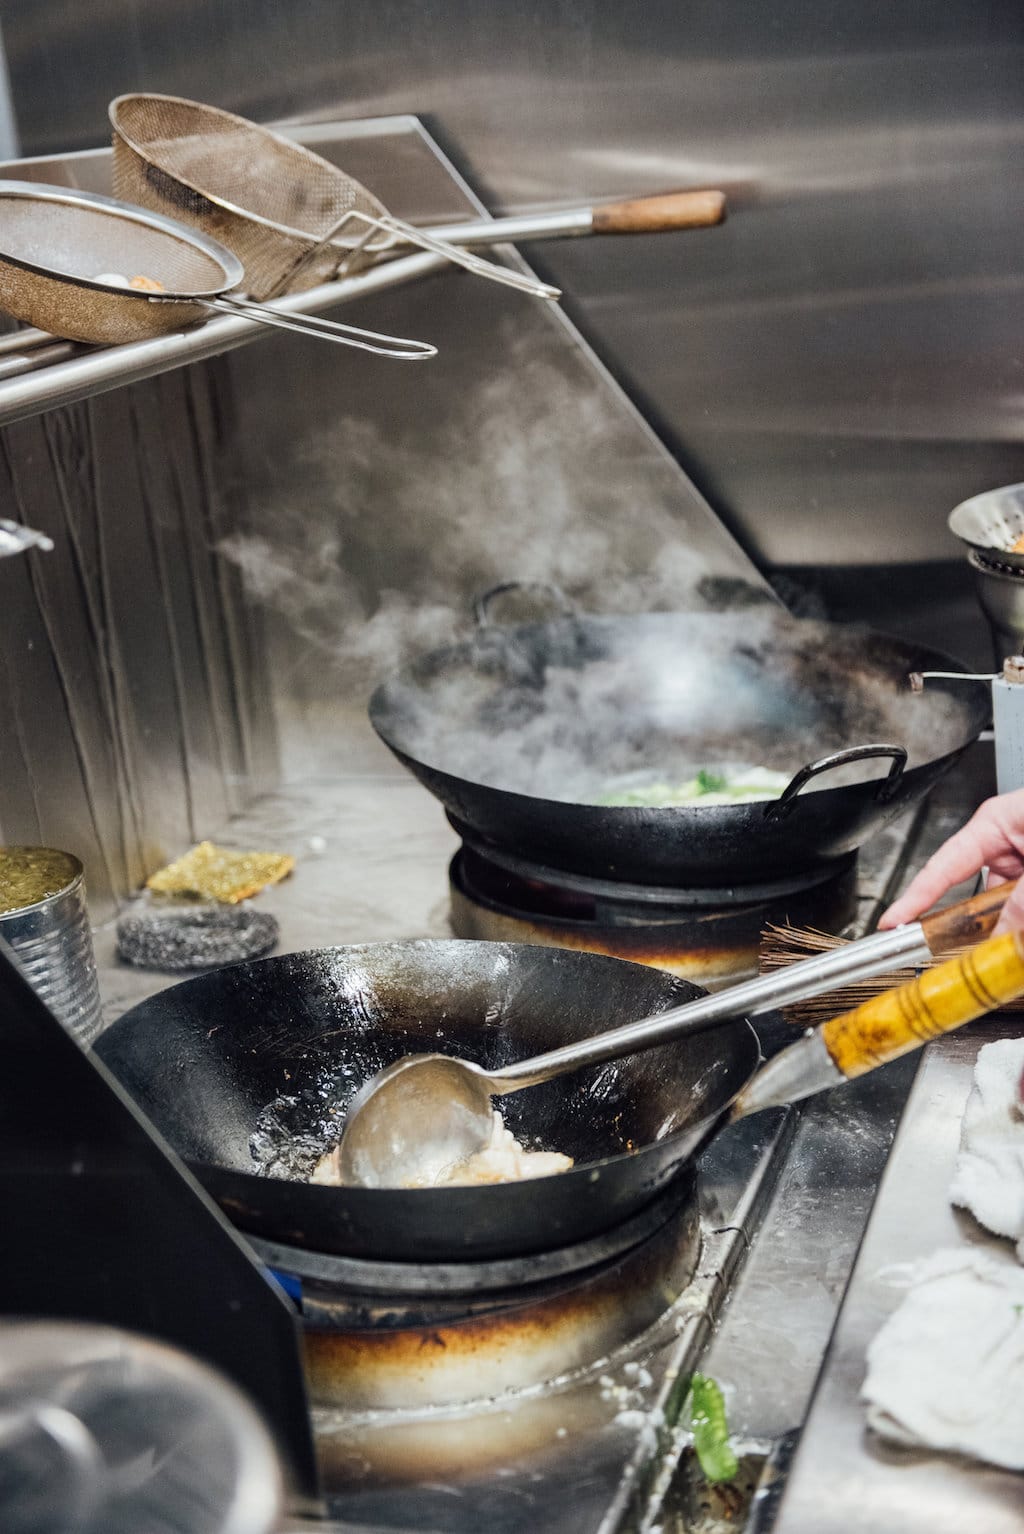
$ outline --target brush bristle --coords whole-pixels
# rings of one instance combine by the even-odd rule
[[[883,992],[915,979],[919,971],[911,968],[902,968],[841,987],[822,995],[809,998],[782,1009],[782,1015],[787,1022],[802,1027],[813,1027],[871,1000]],[[776,972],[795,962],[845,946],[849,940],[813,928],[803,929],[786,924],[770,924],[763,930],[760,949],[760,969],[762,973]],[[969,948],[958,948],[943,955],[940,961],[961,956]],[[1001,1010],[1008,1011],[1024,1010],[1024,998]]]

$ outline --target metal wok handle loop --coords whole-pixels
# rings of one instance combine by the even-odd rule
[[[873,743],[845,749],[818,759],[806,765],[795,774],[779,798],[769,803],[764,812],[764,819],[769,822],[783,820],[792,811],[796,798],[810,779],[823,772],[858,761],[887,756],[893,759],[886,778],[875,793],[876,801],[885,803],[893,796],[901,780],[909,755],[905,747],[888,743]]]
[[[496,626],[490,612],[493,602],[507,594],[523,592],[547,597],[559,617],[574,617],[578,611],[572,600],[556,584],[538,580],[511,580],[494,585],[473,600],[473,613],[477,626],[481,628]]]
[[[203,307],[243,317],[254,322],[344,344],[379,355],[398,360],[419,360],[437,355],[437,348],[429,343],[379,333],[309,315],[286,314],[253,301],[225,296],[211,299],[196,299]]]

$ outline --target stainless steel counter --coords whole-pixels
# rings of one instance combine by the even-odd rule
[[[988,1236],[969,1215],[951,1208],[948,1195],[962,1119],[978,1048],[1021,1024],[996,1017],[935,1043],[928,1048],[913,1086],[815,1394],[774,1527],[777,1534],[1010,1534],[1024,1526],[1024,1477],[950,1456],[908,1453],[884,1445],[866,1430],[859,1392],[864,1376],[866,1346],[903,1298],[904,1290],[893,1280],[892,1268],[939,1250],[978,1244],[1005,1245]]]
[[[459,844],[438,802],[406,775],[379,775],[307,780],[259,797],[214,837],[225,846],[286,852],[296,857],[296,872],[286,881],[259,894],[257,907],[274,915],[280,926],[279,953],[343,943],[450,936],[447,920],[447,864]],[[183,977],[134,968],[117,960],[114,919],[93,930],[106,1026],[128,1008]]]

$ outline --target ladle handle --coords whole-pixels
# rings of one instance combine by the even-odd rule
[[[797,772],[777,799],[768,803],[764,811],[764,819],[769,822],[782,820],[792,812],[796,798],[812,777],[858,761],[884,756],[893,758],[886,778],[876,792],[876,799],[883,803],[895,794],[907,762],[908,753],[905,747],[891,743],[870,743],[832,753],[806,765]]]
[[[778,1009],[897,969],[929,965],[934,955],[968,944],[989,933],[1015,884],[1012,880],[937,913],[921,922],[874,934],[712,994],[700,996],[657,1015],[561,1047],[490,1073],[496,1096],[547,1080],[567,1071],[601,1063],[632,1052],[693,1036],[729,1021]]]
[[[837,1016],[774,1057],[741,1092],[732,1109],[733,1119],[796,1100],[866,1073],[980,1017],[1024,995],[1024,934],[1012,932],[989,938],[965,954],[926,971],[914,981],[885,992],[853,1010]]]
[[[310,315],[287,314],[250,300],[222,296],[218,298],[195,300],[207,308],[243,317],[255,323],[332,341],[396,360],[420,360],[437,355],[437,348],[429,343],[379,333]]]
[[[620,233],[653,232],[715,226],[724,220],[726,206],[724,193],[717,190],[699,190],[652,196],[603,205],[594,208],[592,216],[593,233]]]

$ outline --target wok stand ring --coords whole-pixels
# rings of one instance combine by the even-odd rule
[[[797,797],[808,782],[821,773],[858,761],[887,756],[892,759],[888,774],[875,793],[875,800],[880,803],[888,802],[895,794],[900,784],[908,758],[907,748],[891,743],[870,743],[864,745],[845,749],[822,757],[802,767],[793,777],[778,799],[770,802],[765,808],[764,819],[769,822],[777,822],[785,819],[792,811]]]

